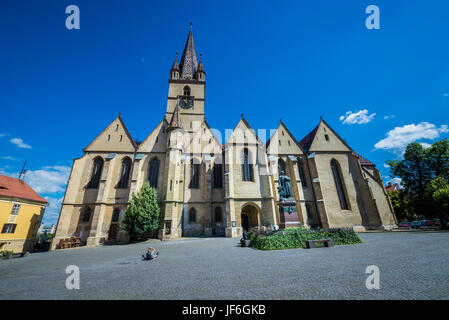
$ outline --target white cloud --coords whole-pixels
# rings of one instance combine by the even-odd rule
[[[386,183],[387,185],[391,183],[392,184],[398,184],[401,188],[402,186],[402,179],[400,178],[394,178],[392,179],[391,179]]]
[[[445,97],[449,97],[449,93],[442,93],[441,96],[447,98]]]
[[[62,205],[63,197],[57,198],[47,196],[44,198],[48,201],[48,205],[45,210],[43,221],[45,221],[45,224],[56,224],[57,220],[59,216],[61,205]]]
[[[402,154],[408,144],[422,139],[431,140],[439,138],[441,133],[449,133],[448,125],[443,125],[439,128],[435,125],[427,122],[423,122],[417,125],[412,124],[401,127],[396,127],[388,132],[386,135],[387,137],[381,140],[374,145],[375,149],[380,149],[387,150]]]
[[[15,158],[10,156],[3,156],[2,159],[7,160],[13,161],[17,161],[19,160]]]
[[[37,193],[50,194],[65,191],[65,187],[69,177],[71,169],[70,167],[62,166],[47,166],[37,170],[33,171],[31,170],[27,171],[26,175],[25,180]]]
[[[397,117],[394,115],[386,115],[388,116],[384,116],[384,118],[385,120]]]
[[[31,146],[27,144],[25,144],[21,138],[14,138],[10,139],[10,142],[20,148],[29,149],[31,149]]]
[[[347,125],[358,124],[364,124],[368,123],[373,120],[376,114],[377,113],[374,113],[370,115],[368,115],[368,111],[369,110],[365,109],[354,113],[351,111],[347,111],[345,115],[340,117],[339,120],[343,122],[343,124],[349,124]]]
[[[390,168],[390,165],[386,164],[384,164],[384,168]]]
[[[431,147],[432,144],[427,143],[423,143],[423,142],[419,144],[423,145],[421,146],[426,149],[427,148]]]
[[[4,133],[0,133],[0,138],[2,138],[8,135]]]

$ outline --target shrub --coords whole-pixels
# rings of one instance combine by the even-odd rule
[[[3,257],[11,256],[15,253],[13,251],[9,251],[5,250],[6,251],[0,251],[0,257],[4,258]]]
[[[335,245],[354,244],[363,242],[354,231],[353,229],[329,229],[313,230],[301,227],[302,228],[290,228],[283,230],[278,230],[270,235],[264,236],[259,235],[253,231],[247,236],[251,241],[251,246],[261,250],[278,250],[296,248],[306,248],[306,241],[309,240],[332,239]]]

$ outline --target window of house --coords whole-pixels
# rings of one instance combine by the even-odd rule
[[[157,188],[158,180],[159,165],[159,161],[157,158],[153,158],[150,162],[149,166],[148,175],[148,179],[151,187],[155,188],[156,189]]]
[[[307,187],[306,178],[305,179],[304,169],[304,165],[302,161],[298,160],[298,167],[299,175],[301,182],[301,183],[303,187]]]
[[[341,207],[342,210],[349,210],[348,202],[346,196],[344,188],[344,181],[343,181],[339,166],[336,160],[332,160],[331,163],[331,167],[336,187],[339,200]]]
[[[196,222],[196,210],[193,208],[192,207],[189,211],[189,223],[193,223]]]
[[[242,172],[242,180],[245,181],[254,181],[253,166],[252,162],[251,164],[251,159],[249,151],[246,147],[243,151]]]
[[[199,187],[199,180],[200,168],[200,164],[197,164],[193,163],[193,159],[192,158],[191,164],[190,177],[190,181],[189,188],[194,189],[198,189]]]
[[[4,224],[2,229],[2,233],[10,233],[10,234],[14,233],[17,225],[15,224]]]
[[[221,207],[216,207],[215,210],[215,222],[222,222],[222,212]]]
[[[20,209],[20,206],[22,205],[18,204],[14,204],[11,212],[12,215],[17,215]]]
[[[130,176],[131,166],[131,160],[129,157],[125,157],[122,161],[122,163],[120,175],[120,179],[118,184],[118,188],[127,188],[128,186]]]
[[[118,123],[116,126],[115,132],[116,131],[118,131],[119,125]]]
[[[90,180],[87,187],[90,188],[98,188],[101,176],[101,174],[103,166],[103,159],[100,157],[96,157],[93,162],[93,166]]]
[[[326,133],[325,137],[326,141],[329,141],[329,137]]]
[[[82,222],[89,222],[91,217],[91,210],[90,208],[86,208],[83,215]]]
[[[112,216],[112,222],[118,222],[119,220],[120,213],[120,209],[118,208],[114,208]]]
[[[214,165],[213,174],[214,188],[221,188],[223,187],[222,172],[222,164],[216,164]]]
[[[183,90],[184,96],[190,96],[191,91],[190,88],[191,87],[185,86]]]

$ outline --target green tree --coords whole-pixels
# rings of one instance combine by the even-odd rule
[[[388,192],[389,197],[395,213],[397,219],[400,221],[405,219],[410,221],[416,218],[416,215],[410,202],[410,199],[406,193],[398,191],[394,191],[392,192]]]
[[[129,208],[128,208],[120,225],[122,230],[124,230],[130,236],[130,240],[133,241],[143,237],[147,233],[158,229],[160,224],[160,209],[157,200],[157,193],[150,185],[147,180],[137,195],[133,193]]]
[[[449,216],[449,182],[440,176],[436,178],[429,183],[426,188],[426,198],[428,199],[431,206],[432,216],[439,217],[443,227],[446,226],[447,221],[446,217]]]
[[[424,148],[420,143],[412,143],[408,145],[405,151],[403,160],[394,160],[386,162],[390,165],[390,172],[392,176],[401,178],[404,191],[403,199],[399,199],[397,195],[392,201],[396,201],[396,205],[395,210],[401,215],[409,211],[408,215],[413,214],[422,215],[428,217],[439,217],[442,222],[442,227],[447,226],[444,222],[447,214],[447,208],[444,201],[447,201],[446,195],[449,181],[449,139],[444,139],[434,143],[430,148]]]

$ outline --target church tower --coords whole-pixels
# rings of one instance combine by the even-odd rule
[[[169,87],[166,112],[165,118],[169,123],[177,105],[179,107],[179,111],[183,121],[184,129],[188,132],[194,132],[195,128],[195,122],[199,124],[203,122],[204,118],[205,90],[205,73],[202,61],[198,62],[196,51],[193,38],[192,25],[190,23],[190,29],[181,59],[179,63],[177,56],[170,72]]]

